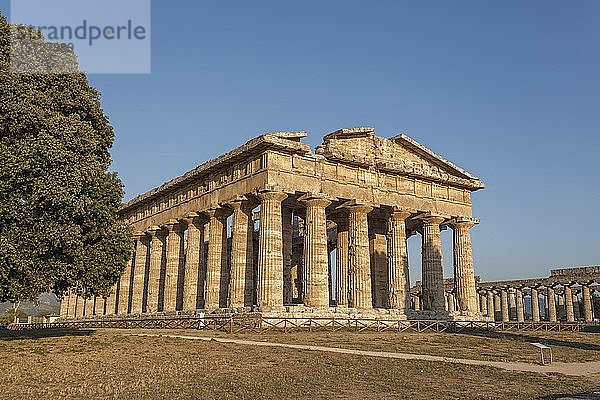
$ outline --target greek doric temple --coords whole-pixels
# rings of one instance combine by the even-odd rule
[[[484,188],[482,181],[403,134],[387,139],[376,135],[373,128],[340,129],[327,135],[314,152],[302,140],[306,132],[277,132],[264,134],[124,204],[119,214],[135,231],[135,253],[109,297],[88,299],[72,294],[62,300],[61,315],[64,319],[118,315],[257,312],[281,315],[383,315],[388,318],[465,319],[486,319],[481,309],[475,279],[470,230],[479,221],[472,217],[471,192]],[[419,234],[422,240],[422,272],[417,308],[410,293],[407,238]],[[448,308],[442,261],[441,228],[453,230],[453,255],[444,255],[454,259],[453,293],[455,306]]]

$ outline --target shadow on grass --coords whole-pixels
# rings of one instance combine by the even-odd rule
[[[4,328],[0,328],[0,341],[5,340],[12,340],[35,339],[76,336],[88,336],[94,333],[94,330],[88,329],[70,329],[66,328],[48,329],[26,330],[11,330]]]
[[[587,393],[566,394],[561,394],[548,396],[538,397],[539,400],[557,400],[561,399],[578,400],[600,400],[600,392],[589,392]]]
[[[481,337],[506,339],[529,343],[536,342],[542,342],[547,345],[552,346],[568,347],[581,350],[596,351],[600,351],[600,345],[588,343],[580,342],[570,339],[563,340],[555,338],[540,337],[522,333],[508,332],[471,331],[464,331],[460,334],[463,334]],[[600,399],[600,397],[596,398]]]

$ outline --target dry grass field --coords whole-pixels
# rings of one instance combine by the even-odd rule
[[[72,399],[106,398],[145,399],[235,398],[248,399],[328,398],[369,399],[405,398],[414,399],[488,399],[521,399],[546,398],[595,390],[600,384],[600,376],[578,378],[555,374],[516,373],[493,368],[421,361],[394,360],[342,354],[320,353],[302,350],[258,347],[160,337],[131,336],[132,331],[97,330],[93,331],[0,332],[1,390],[3,399],[67,398]],[[329,346],[449,355],[468,358],[489,357],[496,359],[498,353],[508,360],[526,358],[521,352],[522,338],[443,334],[319,333],[302,332],[293,334],[237,335],[245,339],[314,344]],[[592,334],[564,334],[543,334],[545,341],[554,340],[561,355],[571,360],[598,359],[600,340]],[[209,333],[194,331],[197,336]],[[169,333],[186,334],[184,330]]]

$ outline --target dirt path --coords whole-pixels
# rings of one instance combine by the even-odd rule
[[[330,347],[255,341],[236,339],[195,336],[164,334],[153,334],[133,333],[132,335],[140,336],[165,337],[192,340],[213,341],[221,343],[230,343],[244,345],[268,347],[275,347],[313,351],[337,353],[354,355],[409,360],[423,360],[435,362],[457,363],[462,364],[494,367],[514,371],[519,371],[539,373],[558,373],[573,376],[583,376],[593,374],[600,374],[600,361],[580,363],[564,363],[556,362],[550,365],[544,365],[525,363],[476,360],[427,355],[404,353],[377,351],[370,351]]]

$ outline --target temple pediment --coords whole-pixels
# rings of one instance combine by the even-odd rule
[[[451,184],[475,190],[485,188],[483,182],[478,178],[452,163],[404,134],[398,135],[389,139],[376,136],[374,128],[363,127],[359,128],[342,129],[325,136],[323,144],[316,148],[316,153],[332,161],[350,164],[402,175],[419,177],[429,180]]]

